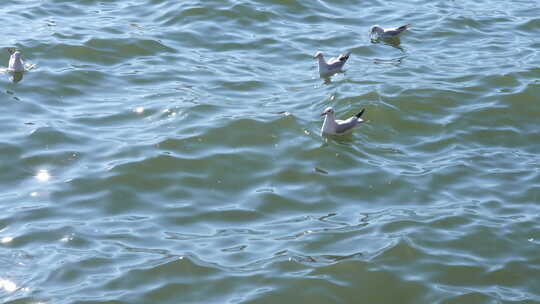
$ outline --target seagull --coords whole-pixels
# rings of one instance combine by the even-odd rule
[[[335,120],[334,111],[332,107],[327,107],[321,115],[322,116],[326,116],[323,125],[321,129],[321,133],[326,133],[334,135],[342,135],[351,132],[354,127],[359,124],[365,122],[361,117],[365,110],[364,108],[357,114],[345,120]]]
[[[349,59],[351,52],[349,52],[344,55],[339,55],[338,57],[332,58],[327,62],[325,61],[323,53],[319,51],[312,57],[318,59],[319,67],[319,72],[322,76],[323,75],[333,74],[341,70],[341,69],[347,61]]]
[[[386,28],[383,28],[377,25],[373,26],[371,30],[371,37],[375,36],[378,38],[390,38],[399,36],[402,32],[410,28],[412,24],[409,24],[398,27]]]
[[[10,72],[21,72],[25,71],[25,68],[21,53],[18,51],[16,51],[11,54],[9,61],[8,70]]]

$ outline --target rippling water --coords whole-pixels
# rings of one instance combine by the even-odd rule
[[[360,3],[353,1],[170,1],[164,0],[102,1],[20,0],[0,4],[3,30],[0,64],[7,67],[9,47],[17,47],[34,67],[14,83],[8,74],[0,75],[1,180],[0,249],[0,301],[9,303],[540,303],[540,99],[540,4],[536,1],[421,1]],[[345,138],[320,137],[321,111],[331,105],[342,118],[366,107],[366,122]],[[329,55],[353,51],[344,73],[320,79],[313,55],[318,49]],[[367,35],[373,24],[393,26],[407,23],[414,25],[399,41],[372,43]]]

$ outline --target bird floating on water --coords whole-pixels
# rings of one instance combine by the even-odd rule
[[[373,26],[371,29],[371,37],[374,38],[391,38],[399,36],[400,34],[411,27],[411,24],[407,24],[399,27],[383,28],[377,25]]]
[[[318,59],[319,67],[319,73],[322,75],[326,75],[333,74],[340,71],[349,58],[351,53],[350,51],[344,55],[340,55],[327,61],[325,60],[322,52],[318,51],[314,56],[314,58]]]
[[[28,64],[24,62],[22,54],[14,48],[9,48],[6,50],[10,53],[10,57],[7,68],[3,67],[0,67],[0,74],[10,73],[11,77],[11,80],[16,83],[22,80],[24,73],[36,67],[36,64]]]
[[[21,53],[18,51],[10,51],[11,55],[9,60],[8,71],[11,72],[21,72],[25,71],[25,67],[23,59]]]
[[[322,128],[321,129],[321,133],[325,133],[335,135],[342,135],[351,132],[354,127],[361,123],[366,122],[361,117],[365,110],[364,108],[357,114],[345,120],[336,120],[335,118],[334,111],[332,107],[327,107],[321,115],[325,117]]]

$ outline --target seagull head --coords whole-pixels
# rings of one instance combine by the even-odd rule
[[[321,51],[317,51],[313,58],[321,58],[323,57],[323,53]]]
[[[333,108],[331,107],[327,107],[321,114],[321,116],[324,116],[328,114],[333,114],[334,112]]]
[[[377,25],[376,25],[371,28],[371,35],[380,34],[384,32],[384,29],[381,27]]]
[[[21,57],[22,56],[20,52],[19,51],[15,51],[11,56],[12,57],[16,60],[19,60]]]

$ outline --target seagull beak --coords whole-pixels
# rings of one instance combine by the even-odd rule
[[[321,115],[321,116],[325,116],[327,113],[326,112],[322,112]]]

